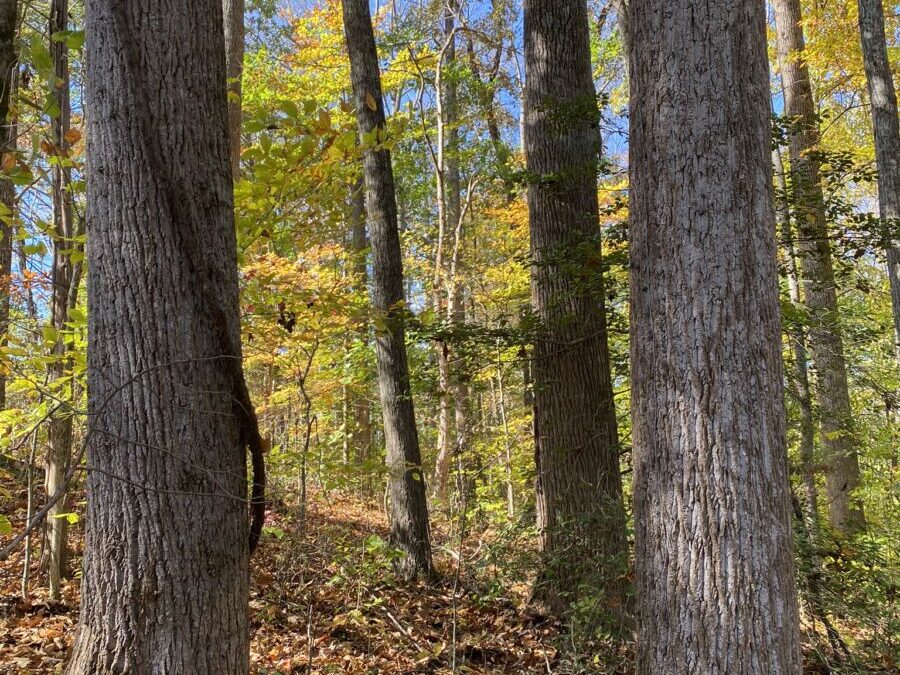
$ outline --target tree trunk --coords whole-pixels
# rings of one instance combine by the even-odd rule
[[[435,266],[434,311],[439,318],[446,309],[448,325],[453,321],[453,287],[455,280],[444,268],[443,243],[451,230],[457,234],[461,211],[461,191],[458,155],[459,146],[458,119],[458,92],[455,80],[446,78],[446,65],[456,61],[456,33],[454,12],[456,3],[450,0],[444,21],[444,44],[437,68],[436,82],[438,145],[435,169],[437,189],[439,228]],[[449,472],[454,451],[458,447],[453,443],[452,432],[456,409],[453,396],[455,389],[451,352],[453,348],[448,337],[436,341],[435,347],[438,365],[439,409],[437,454],[433,479],[433,498],[440,500],[446,499]]]
[[[506,405],[502,352],[498,342],[497,367],[497,404],[499,420],[503,429],[504,451],[502,459],[504,467],[507,509],[507,515],[510,520],[515,516],[515,486],[513,480],[512,441],[511,440]]]
[[[791,174],[805,304],[810,318],[809,340],[810,352],[816,375],[815,391],[821,414],[821,435],[826,467],[826,485],[830,523],[836,530],[847,533],[864,526],[862,503],[852,495],[859,482],[859,464],[854,436],[841,329],[839,325],[837,299],[824,197],[820,182],[818,161],[815,154],[819,141],[818,124],[808,69],[803,59],[804,41],[799,0],[774,0],[778,56],[784,85],[785,115],[794,122],[790,135]]]
[[[887,255],[896,343],[895,350],[900,363],[900,221],[900,143],[900,124],[898,120],[897,100],[886,43],[884,13],[882,0],[859,0],[859,21],[864,65],[867,79],[873,122],[879,193],[880,217],[890,221],[893,233],[891,245],[887,249]]]
[[[16,39],[18,20],[18,0],[0,0],[0,159],[5,160],[15,152],[15,127],[9,111],[10,107],[11,93],[15,86],[15,74],[17,62]],[[16,207],[16,192],[14,186],[10,180],[0,177],[0,348],[5,346],[8,338],[13,247]],[[5,368],[0,367],[0,410],[6,410],[6,373]]]
[[[71,107],[68,50],[67,42],[51,39],[49,47],[58,86],[54,89],[59,113],[52,119],[52,133],[55,156],[51,169],[54,236],[51,306],[51,324],[57,333],[53,347],[48,382],[52,383],[64,377],[71,370],[67,343],[61,334],[65,330],[69,317],[69,299],[72,285],[76,278],[68,250],[76,248],[72,193],[69,188],[71,180],[71,170],[68,157]],[[45,484],[48,498],[65,488],[65,476],[70,462],[73,431],[71,411],[64,405],[49,421]],[[68,522],[64,515],[69,511],[68,501],[65,497],[58,500],[48,514],[47,525],[47,566],[49,582],[49,600],[60,601],[62,580],[67,576],[66,553]],[[68,0],[53,0],[50,9],[49,34],[53,36],[68,29]],[[64,391],[56,390],[57,398],[65,401],[71,398],[71,384]]]
[[[597,187],[597,163],[600,147],[599,117],[591,70],[588,15],[585,0],[562,0],[553,3],[529,0],[524,4],[526,150],[532,263],[532,300],[540,325],[533,358],[535,422],[536,495],[540,548],[545,559],[534,597],[558,613],[595,590],[606,594],[604,608],[614,612],[623,605],[622,584],[627,553],[616,422],[612,391],[600,256]]]
[[[821,532],[818,504],[818,491],[815,480],[815,425],[808,365],[806,330],[800,321],[786,330],[793,357],[793,371],[790,375],[791,387],[799,409],[800,465],[805,503],[801,506],[798,499],[796,507],[798,520],[798,553],[803,559],[805,589],[809,608],[814,618],[823,622],[830,640],[834,643],[839,637],[828,619],[822,589],[823,568],[819,551]],[[792,306],[799,309],[801,305],[799,272],[797,266],[793,227],[790,216],[790,202],[781,151],[777,148],[773,154],[775,168],[776,202],[776,218],[780,229],[788,283],[789,299]]]
[[[366,230],[365,197],[365,181],[361,177],[353,189],[351,213],[351,248],[353,259],[354,286],[357,291],[364,294],[368,292],[368,273],[367,260],[368,240]],[[352,443],[357,464],[368,460],[371,454],[372,436],[372,427],[368,388],[368,380],[363,383],[364,390],[354,392],[352,398],[353,424]],[[357,338],[363,345],[368,345],[369,324],[365,318],[361,318],[356,328]]]
[[[794,370],[792,374],[793,386],[799,409],[800,454],[805,503],[805,519],[812,538],[817,542],[819,525],[818,504],[818,493],[815,481],[815,423],[813,413],[811,388],[809,379],[806,329],[797,321],[787,331],[793,357]],[[775,183],[778,193],[776,197],[776,216],[780,230],[787,277],[790,303],[797,309],[801,307],[800,282],[796,259],[796,248],[790,214],[790,205],[787,182],[780,150],[776,149],[773,154],[775,169]]]
[[[454,425],[456,437],[454,445],[454,453],[462,459],[462,466],[470,466],[468,449],[470,434],[470,405],[469,378],[466,372],[464,360],[459,353],[459,346],[455,346],[451,362],[452,384],[452,390],[454,405]],[[454,273],[452,282],[453,292],[450,307],[451,325],[460,325],[465,323],[465,315],[464,292],[460,281]],[[474,484],[467,476],[463,482],[471,493],[466,497],[460,494],[460,500],[467,499],[471,502],[474,498]]]
[[[451,396],[451,380],[449,350],[449,345],[445,337],[434,342],[434,347],[438,370],[438,411],[437,434],[435,466],[432,478],[432,499],[444,501],[446,495],[447,485],[452,457],[452,441],[453,403]]]
[[[630,50],[629,41],[629,26],[628,22],[629,12],[629,0],[612,0],[612,6],[616,13],[616,18],[624,52],[627,56]]]
[[[631,109],[630,116],[631,351],[633,408],[636,600],[638,605],[637,668],[639,675],[696,673],[731,675],[801,672],[784,413],[771,160],[765,6],[763,0],[643,0],[629,3]]]
[[[230,152],[230,160],[233,180],[237,181],[239,177],[241,146],[242,106],[241,102],[245,30],[244,21],[245,0],[222,0],[226,56],[226,69],[228,100],[228,121]]]
[[[249,668],[247,479],[245,447],[254,449],[254,505],[259,498],[258,428],[241,370],[236,247],[229,152],[221,1],[213,0],[173,3],[160,0],[87,0],[86,9],[87,220],[89,228],[88,456],[86,541],[79,626],[67,674],[72,675],[135,673],[247,674]],[[250,546],[259,523],[255,507]]]
[[[391,544],[404,554],[398,565],[398,572],[407,578],[432,576],[432,564],[426,491],[413,405],[405,343],[405,307],[403,291],[403,274],[393,173],[389,151],[379,145],[386,135],[384,108],[376,48],[368,0],[342,0],[343,18],[360,134],[365,146],[364,161],[368,220],[373,258],[372,304],[376,317],[375,343],[379,391],[382,407],[390,486]]]

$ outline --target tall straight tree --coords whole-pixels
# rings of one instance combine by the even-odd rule
[[[241,105],[243,62],[245,49],[244,44],[245,33],[244,16],[245,0],[222,0],[226,54],[226,68],[228,95],[228,118],[231,168],[234,180],[239,178],[241,142],[242,103]]]
[[[529,182],[528,195],[532,264],[532,302],[540,326],[533,357],[537,517],[544,568],[534,597],[559,612],[590,588],[606,589],[610,605],[621,605],[619,571],[612,561],[623,563],[627,550],[618,453],[619,449],[611,380],[600,256],[597,173],[600,148],[599,114],[592,77],[588,15],[586,0],[528,0],[524,3],[525,83],[525,149]]]
[[[15,149],[15,126],[12,122],[10,112],[11,95],[15,85],[15,74],[17,61],[16,40],[18,12],[18,0],[0,0],[0,157],[4,160],[1,165],[6,166],[6,158],[11,156]],[[13,240],[16,208],[16,194],[15,187],[9,179],[0,176],[0,346],[5,345],[9,327],[10,299],[10,285],[12,270]],[[6,372],[0,372],[0,411],[6,408]]]
[[[820,412],[821,439],[826,467],[826,492],[830,524],[839,531],[851,532],[864,524],[862,505],[852,494],[859,482],[859,466],[853,427],[842,335],[838,319],[837,297],[824,195],[820,181],[819,164],[815,151],[819,143],[819,131],[809,71],[804,59],[804,40],[800,0],[774,0],[777,50],[784,88],[784,113],[791,122],[789,150],[794,214],[797,225],[797,245],[803,282],[804,302],[810,318],[808,340],[815,373],[814,390]]]
[[[900,124],[898,120],[897,98],[886,44],[883,0],[858,0],[859,20],[863,58],[867,81],[873,122],[878,180],[880,215],[882,219],[889,219],[895,229],[891,244],[887,249],[888,270],[890,282],[897,357],[900,361],[900,228],[900,166]]]
[[[68,44],[56,37],[68,30],[69,0],[52,0],[49,20],[50,50],[54,72],[58,85],[54,90],[58,113],[52,118],[52,135],[55,155],[52,162],[53,253],[51,308],[51,326],[57,334],[53,347],[53,357],[49,367],[49,379],[51,383],[61,380],[70,369],[71,354],[63,333],[69,320],[69,313],[77,294],[82,266],[73,264],[69,251],[79,247],[76,237],[79,233],[74,217],[73,196],[71,189],[71,167],[69,157],[71,107]],[[50,420],[48,426],[48,450],[46,464],[46,494],[51,498],[65,488],[65,477],[71,460],[73,432],[71,411],[62,406]],[[47,517],[47,563],[50,599],[57,602],[61,596],[61,583],[66,574],[66,556],[68,520],[62,515],[70,510],[65,497],[57,500]],[[66,400],[70,397],[65,391],[57,391],[60,400]],[[70,382],[65,388],[72,390]]]
[[[344,28],[360,134],[364,145],[364,174],[370,242],[373,254],[372,303],[376,318],[375,347],[379,394],[382,406],[390,489],[390,536],[392,545],[403,553],[397,569],[405,578],[428,577],[432,575],[432,560],[425,484],[411,391],[405,341],[405,315],[402,260],[398,227],[396,197],[390,152],[380,144],[385,140],[385,116],[378,59],[368,0],[342,0]]]
[[[353,285],[357,292],[364,294],[368,292],[368,273],[367,254],[369,246],[366,224],[365,193],[365,186],[362,175],[352,188],[350,211],[350,250],[352,254],[352,263]],[[370,459],[372,440],[372,425],[370,407],[370,397],[368,393],[368,381],[362,391],[353,392],[351,404],[353,416],[353,423],[351,441],[356,463],[362,463]],[[369,324],[365,317],[361,317],[355,327],[356,339],[362,344],[368,346]]]
[[[448,319],[453,317],[450,306],[453,301],[450,276],[448,272],[445,251],[452,230],[456,232],[461,212],[461,193],[458,154],[458,131],[457,127],[458,95],[456,83],[453,77],[447,77],[449,68],[456,59],[455,1],[449,0],[446,7],[442,7],[443,39],[436,66],[435,85],[437,139],[434,165],[436,182],[438,226],[433,284],[433,310],[439,318],[447,308]],[[432,484],[433,498],[443,500],[446,496],[447,483],[454,447],[452,440],[453,402],[453,380],[450,345],[445,337],[434,342],[438,370],[438,396],[439,402],[436,457]]]
[[[87,213],[89,248],[87,527],[79,626],[67,672],[71,675],[110,673],[247,673],[249,668],[248,553],[259,527],[258,507],[248,532],[246,446],[254,453],[254,506],[260,503],[259,432],[241,368],[236,249],[229,151],[221,0],[172,3],[162,0],[86,0]]]
[[[765,3],[761,0],[633,0],[629,1],[631,337],[636,547],[637,671],[640,675],[692,672],[727,675],[801,672],[785,431],[770,136]]]

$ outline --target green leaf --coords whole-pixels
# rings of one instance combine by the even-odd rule
[[[55,32],[51,37],[51,40],[58,43],[65,43],[69,50],[79,50],[83,48],[85,41],[85,35],[84,31],[68,30]]]
[[[21,249],[25,255],[40,255],[42,256],[47,253],[46,245],[42,242],[35,242],[37,243],[27,244],[23,245]]]
[[[380,536],[376,535],[370,535],[365,541],[365,545],[366,551],[371,553],[382,550],[386,547],[386,543]]]
[[[292,101],[288,100],[282,100],[278,105],[279,109],[286,114],[289,118],[294,119],[299,118],[300,113],[297,105]]]
[[[59,331],[54,327],[50,325],[45,325],[42,330],[43,339],[47,346],[51,346],[56,344],[59,338]]]
[[[74,324],[75,323],[82,324],[86,323],[87,317],[85,312],[83,309],[76,307],[70,309],[68,314],[69,322]]]
[[[49,51],[39,33],[34,33],[31,38],[29,46],[29,53],[31,61],[37,71],[44,76],[52,72],[53,68],[53,62]]]
[[[276,527],[265,526],[262,530],[264,534],[272,536],[279,540],[283,539],[285,535],[285,531],[281,529]]]
[[[10,535],[12,532],[12,525],[8,518],[1,514],[0,515],[0,535]]]

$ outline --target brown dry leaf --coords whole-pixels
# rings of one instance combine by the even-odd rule
[[[0,160],[0,169],[5,173],[10,173],[15,169],[16,165],[16,157],[14,153],[4,153],[2,156],[2,160]]]

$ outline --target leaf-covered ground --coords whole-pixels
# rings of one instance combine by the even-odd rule
[[[463,566],[457,579],[457,551],[448,545],[435,553],[441,576],[434,584],[397,582],[391,573],[386,520],[379,505],[333,493],[311,497],[304,533],[298,510],[284,507],[269,515],[264,542],[252,563],[251,609],[251,672],[266,675],[301,673],[451,673],[454,666],[461,673],[557,673],[559,630],[553,622],[524,610],[522,591],[527,587],[507,589],[506,597],[485,597],[474,590],[477,585]],[[0,565],[0,673],[59,673],[72,640],[78,608],[78,580],[66,585],[63,605],[48,605],[45,590],[32,579],[27,601],[21,598],[20,588],[23,553],[18,551]],[[82,530],[80,522],[72,527],[77,551],[72,563],[78,569]],[[17,529],[25,519],[21,507],[11,519]],[[473,556],[483,543],[473,537],[468,550]],[[449,541],[455,534],[449,529],[442,538]]]
[[[511,580],[508,558],[494,565],[505,573],[491,575],[490,553],[498,535],[490,530],[465,534],[460,566],[458,522],[435,517],[435,558],[441,577],[433,584],[397,582],[391,571],[391,551],[386,544],[387,524],[381,505],[336,492],[311,494],[305,518],[296,506],[280,505],[269,513],[263,542],[252,562],[250,610],[251,630],[251,674],[264,675],[311,673],[350,673],[354,674],[533,673],[632,673],[630,647],[593,642],[594,653],[573,654],[571,638],[558,624],[527,609],[528,579]],[[50,605],[38,571],[39,560],[33,560],[27,600],[21,598],[23,555],[21,548],[0,565],[0,675],[60,673],[72,641],[78,612],[79,586],[77,577],[65,586],[64,603]],[[822,629],[804,622],[805,673],[897,673],[894,659],[861,665],[849,659],[836,669],[835,653],[828,653]],[[0,500],[0,512],[10,514],[14,531],[19,531],[25,519],[24,492],[17,501]],[[81,521],[72,525],[72,569],[79,569],[83,530]],[[528,542],[523,540],[521,551],[506,543],[523,560],[522,569],[530,568]],[[853,637],[849,626],[841,626],[844,637]],[[11,538],[0,534],[0,546]]]

